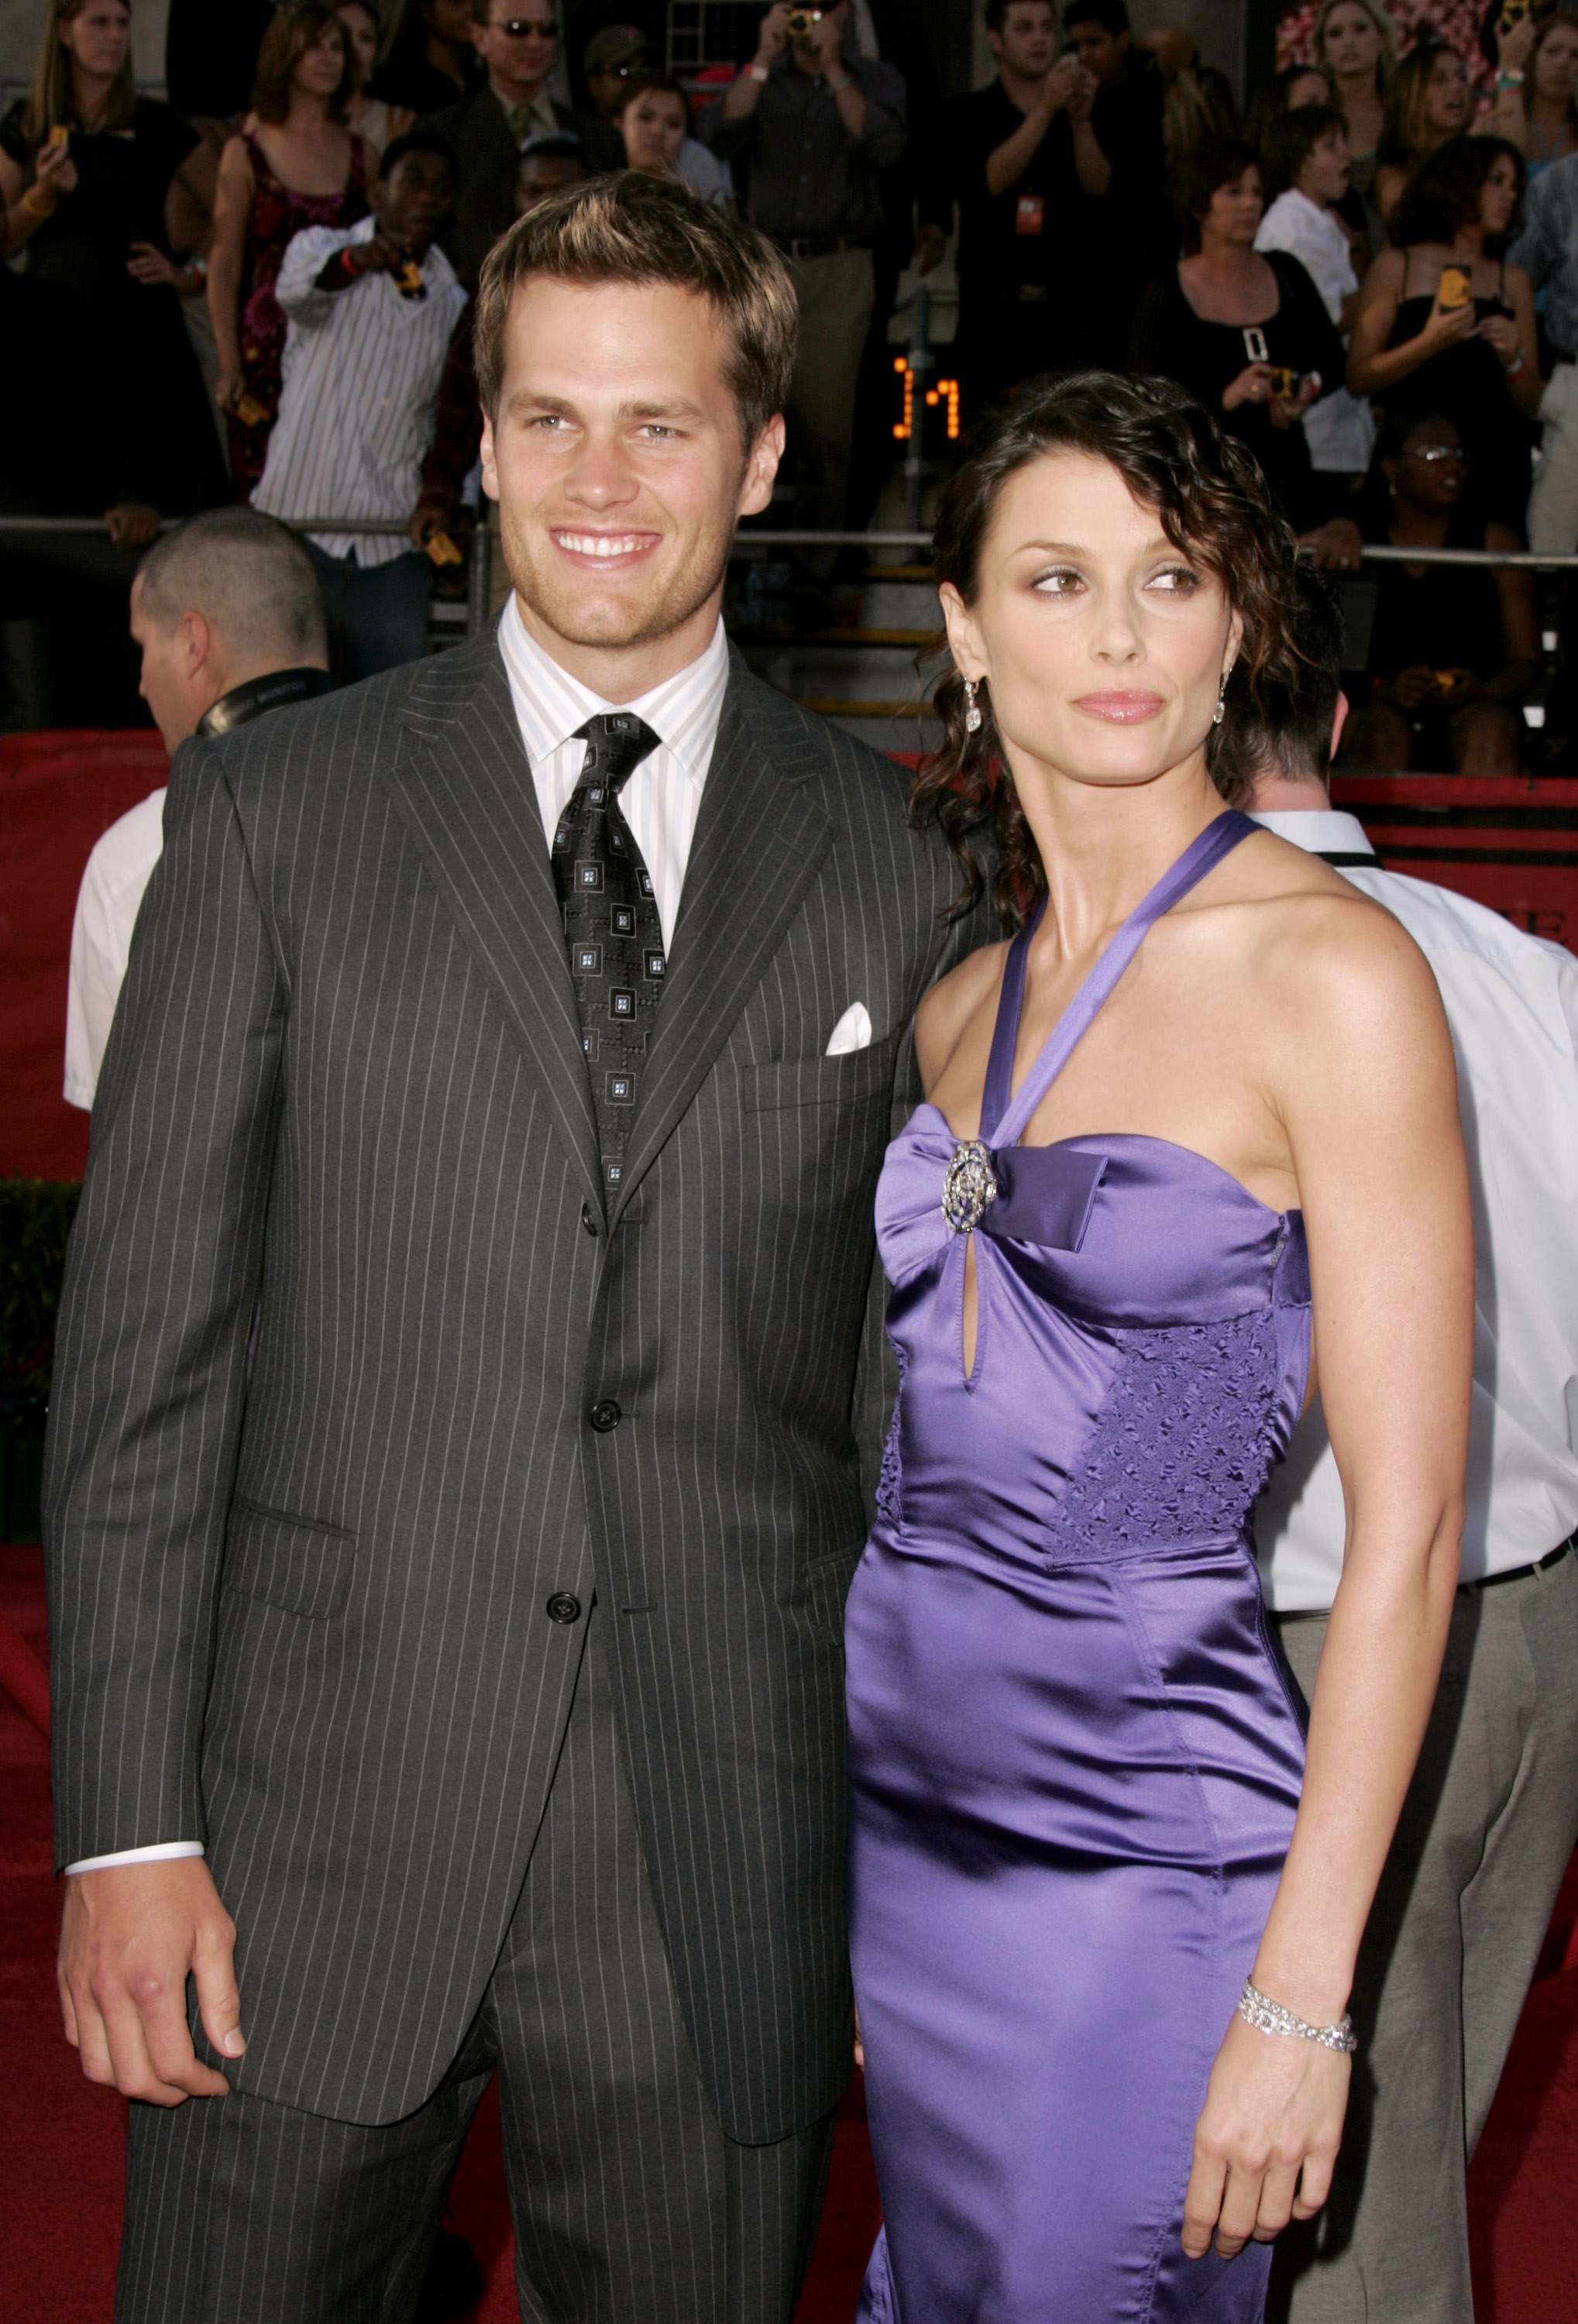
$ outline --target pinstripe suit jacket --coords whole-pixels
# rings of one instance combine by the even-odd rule
[[[520,1888],[567,1714],[581,1636],[546,1616],[549,1595],[596,1596],[606,1616],[631,1778],[669,1958],[707,2089],[732,2136],[765,2143],[825,2113],[847,2077],[842,1602],[865,1528],[851,1407],[873,1247],[872,1197],[910,1018],[925,989],[980,932],[944,918],[952,866],[906,823],[903,779],[890,763],[733,668],[621,1187],[604,1218],[590,1093],[544,831],[493,637],[177,754],[162,857],[144,902],[93,1116],[91,1157],[67,1272],[46,1479],[59,1859],[195,1836],[235,1921],[248,2051],[235,2084],[309,2110],[368,2123],[400,2117],[431,2094],[478,2006]],[[824,1055],[835,1019],[863,1000],[876,1037],[863,1053]],[[622,1407],[612,1432],[587,1425],[601,1398]]]

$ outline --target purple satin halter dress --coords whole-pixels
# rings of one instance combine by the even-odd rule
[[[924,1104],[888,1152],[877,1206],[901,1384],[871,1535],[847,1603],[853,1966],[865,2047],[868,2115],[885,2220],[862,2303],[873,2324],[1150,2324],[1180,2317],[1245,2324],[1262,2316],[1270,2246],[1189,2263],[1179,2241],[1194,2130],[1213,2062],[1258,1947],[1291,1833],[1304,1768],[1302,1711],[1268,1631],[1253,1551],[1250,1512],[1299,1418],[1307,1373],[1311,1296],[1301,1214],[1272,1212],[1198,1153],[1147,1135],[1088,1135],[1026,1149],[1017,1140],[1154,921],[1255,826],[1229,812],[1204,831],[1111,942],[1010,1102],[1029,930],[1010,948],[983,1098],[983,1130],[999,1189],[975,1229],[978,1335],[973,1375],[962,1369],[965,1233],[949,1231],[939,1205],[956,1140],[938,1110]]]

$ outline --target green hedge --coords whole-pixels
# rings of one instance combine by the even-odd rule
[[[0,1177],[0,1539],[33,1542],[40,1538],[39,1493],[44,1427],[51,1381],[56,1321],[69,1233],[81,1190],[77,1183]]]

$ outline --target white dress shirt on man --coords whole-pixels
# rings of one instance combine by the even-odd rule
[[[288,521],[318,514],[391,521],[389,535],[314,534],[314,544],[326,554],[376,567],[410,551],[404,526],[420,495],[421,464],[431,443],[435,404],[448,348],[466,295],[444,253],[433,244],[420,260],[425,294],[414,300],[401,293],[389,272],[369,272],[341,291],[315,289],[317,277],[336,252],[369,243],[378,227],[371,216],[349,229],[310,227],[291,238],[276,282],[276,298],[288,318],[280,410],[271,438],[263,475],[252,495],[253,506]]]
[[[1333,322],[1340,327],[1343,300],[1360,287],[1348,238],[1335,215],[1296,189],[1289,189],[1271,202],[1254,240],[1257,251],[1282,251],[1295,257],[1312,279]],[[1377,432],[1369,401],[1354,397],[1340,382],[1305,414],[1302,420],[1313,466],[1317,471],[1356,474],[1368,470]]]
[[[1437,980],[1453,1042],[1476,1224],[1476,1314],[1467,1504],[1461,1579],[1467,1583],[1534,1564],[1578,1526],[1578,958],[1449,890],[1383,870],[1359,820],[1342,812],[1262,812],[1253,819],[1307,853],[1370,860],[1338,864],[1343,877],[1391,912],[1420,945]],[[1306,1416],[1256,1510],[1255,1524],[1266,1600],[1279,1614],[1330,1609],[1340,1580],[1345,1535],[1343,1492],[1317,1401]]]
[[[143,892],[162,851],[163,787],[124,815],[103,834],[90,853],[77,899],[69,956],[64,1086],[66,1102],[90,1111],[115,1007],[126,968],[131,939]]]
[[[576,731],[593,716],[620,710],[641,718],[659,736],[660,747],[636,767],[621,789],[620,805],[651,876],[666,950],[671,948],[686,872],[728,681],[728,648],[721,619],[701,657],[637,699],[611,704],[565,670],[528,632],[512,594],[500,620],[499,642],[549,845],[585,766],[586,745]]]

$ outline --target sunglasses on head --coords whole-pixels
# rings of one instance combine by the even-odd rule
[[[549,42],[558,37],[559,27],[556,19],[539,20],[513,17],[494,23],[491,29],[500,30],[512,38],[521,39],[534,36]]]

